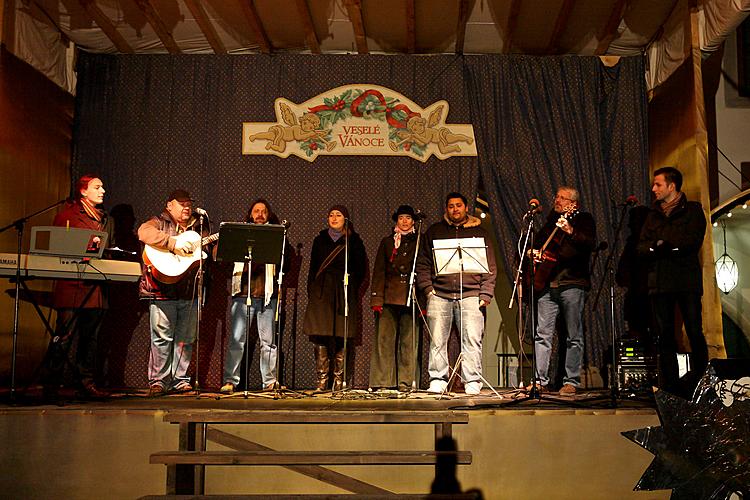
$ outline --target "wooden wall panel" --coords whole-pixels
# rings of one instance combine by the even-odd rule
[[[70,190],[70,162],[74,98],[29,65],[15,57],[2,46],[0,50],[0,228],[21,217],[45,207],[68,195]],[[46,346],[47,337],[31,305],[23,304],[21,313],[17,375],[21,376],[21,382],[37,367]],[[13,301],[5,291],[14,287],[8,279],[0,278],[0,384],[4,385],[9,380],[10,366],[11,338],[13,327]],[[13,228],[0,234],[0,252],[15,252],[17,235]],[[54,211],[34,218],[26,225],[23,252],[27,251],[31,226],[52,223]],[[31,285],[33,289],[49,289],[49,283],[38,282]]]

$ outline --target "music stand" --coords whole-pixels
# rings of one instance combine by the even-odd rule
[[[441,239],[433,241],[433,259],[436,275],[459,274],[459,335],[463,335],[463,274],[486,274],[490,273],[487,257],[487,246],[483,237]],[[459,362],[463,360],[463,352],[461,352],[449,378],[448,383],[439,397],[443,396],[457,372]],[[502,400],[502,397],[489,383],[480,372],[479,378]]]
[[[219,245],[217,251],[217,261],[247,262],[248,274],[248,292],[246,300],[246,312],[247,316],[245,336],[245,350],[244,397],[248,398],[249,350],[248,343],[251,319],[249,314],[252,301],[252,296],[250,288],[252,267],[253,263],[281,265],[282,248],[284,243],[285,228],[283,225],[228,222],[221,222],[219,233]]]

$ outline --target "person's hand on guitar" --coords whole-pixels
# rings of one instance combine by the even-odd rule
[[[534,262],[534,263],[538,264],[544,260],[544,256],[542,252],[538,249],[528,250],[527,255],[529,258],[533,258]]]
[[[556,223],[556,226],[566,233],[570,235],[573,233],[573,228],[568,220],[565,215],[561,215]]]
[[[174,249],[174,253],[179,256],[183,257],[190,256],[193,252],[193,244],[188,241],[184,241],[177,243]]]

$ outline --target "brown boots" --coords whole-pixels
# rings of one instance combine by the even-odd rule
[[[334,359],[333,376],[334,380],[333,385],[333,391],[341,391],[343,388],[344,357],[344,352],[343,348],[337,348]]]
[[[317,385],[314,392],[323,392],[328,390],[330,363],[329,351],[328,346],[317,344],[314,347],[316,365]],[[333,357],[333,391],[339,391],[343,389],[344,355],[344,349],[337,346],[335,354]]]
[[[323,392],[327,390],[328,386],[330,362],[328,354],[328,346],[316,344],[314,350],[316,363],[317,385],[314,392]]]

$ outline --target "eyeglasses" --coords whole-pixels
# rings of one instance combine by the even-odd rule
[[[555,197],[556,200],[563,200],[573,202],[577,200],[557,194]]]

